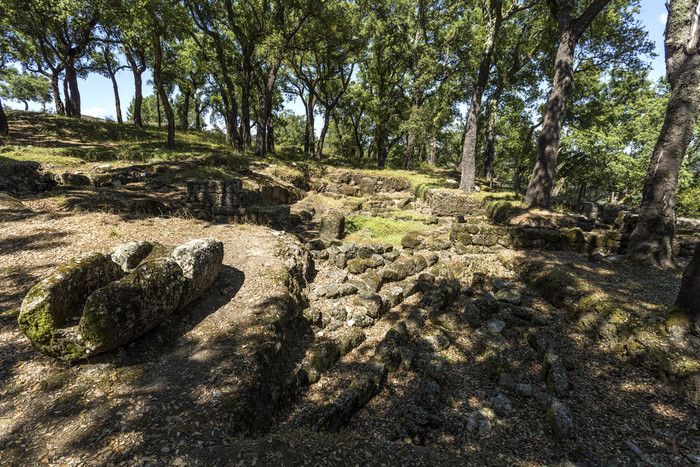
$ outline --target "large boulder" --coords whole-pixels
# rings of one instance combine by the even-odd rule
[[[214,239],[197,239],[175,248],[152,242],[133,242],[117,247],[111,254],[93,253],[72,259],[30,290],[23,302],[18,320],[20,328],[37,350],[47,355],[71,362],[123,345],[150,330],[176,311],[201,296],[212,284],[218,275],[223,257],[223,243]]]
[[[131,341],[150,330],[172,314],[178,307],[183,296],[185,281],[182,270],[174,259],[162,259],[145,263],[135,269],[132,273],[97,290],[88,297],[84,307],[78,330],[86,356],[92,355],[116,348]]]
[[[185,280],[185,285],[179,307],[183,307],[202,295],[213,283],[218,275],[223,259],[223,242],[210,238],[193,240],[174,249],[171,256],[181,269]]]
[[[125,273],[106,253],[90,253],[70,260],[61,266],[52,274],[34,286],[24,298],[18,320],[19,328],[30,340],[35,348],[46,355],[73,360],[82,357],[82,352],[71,329],[77,322],[81,315],[81,309],[88,296],[99,288],[123,277]]]

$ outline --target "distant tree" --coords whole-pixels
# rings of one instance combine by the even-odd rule
[[[295,147],[300,147],[304,145],[305,128],[306,126],[305,117],[294,114],[288,110],[284,110],[276,117],[277,121],[277,139],[280,144]]]
[[[628,250],[630,256],[661,266],[671,266],[674,262],[672,245],[675,231],[675,218],[676,190],[680,171],[686,151],[692,139],[696,121],[700,112],[700,55],[698,51],[698,40],[700,36],[700,5],[694,0],[671,0],[665,34],[666,73],[671,90],[664,121],[649,166],[644,186],[642,204],[638,223],[631,235]]]
[[[49,80],[45,77],[33,74],[20,72],[12,66],[0,71],[0,97],[15,101],[22,102],[25,106],[25,110],[29,110],[29,102],[36,102],[44,106],[52,100]]]

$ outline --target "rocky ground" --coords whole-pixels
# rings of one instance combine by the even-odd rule
[[[657,270],[618,256],[460,243],[453,233],[458,222],[495,228],[482,211],[470,215],[436,212],[408,182],[342,173],[299,182],[296,171],[264,166],[234,173],[250,191],[274,181],[276,187],[262,195],[290,203],[298,224],[281,231],[253,224],[219,224],[190,217],[180,164],[151,169],[113,169],[97,186],[61,187],[45,193],[19,196],[25,209],[1,209],[0,247],[0,461],[5,465],[276,465],[599,465],[615,464],[690,465],[700,462],[697,362],[699,343],[667,321],[667,310],[677,294],[682,270]],[[37,353],[17,327],[17,310],[30,287],[69,257],[92,251],[108,251],[127,241],[150,240],[176,245],[201,237],[215,237],[224,243],[223,271],[207,295],[130,344],[70,367]],[[143,200],[119,205],[103,201],[124,194]],[[80,175],[105,173],[95,165]],[[341,229],[338,213],[348,224]]]

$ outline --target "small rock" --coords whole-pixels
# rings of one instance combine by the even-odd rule
[[[504,321],[500,320],[493,320],[488,322],[487,327],[490,331],[496,333],[500,334],[503,330],[505,328],[506,324]]]
[[[516,390],[516,384],[512,376],[505,372],[503,372],[499,375],[498,385],[508,391],[512,392]]]
[[[447,189],[458,189],[459,187],[459,183],[457,180],[451,179],[446,179],[444,183],[444,187]]]
[[[512,401],[508,397],[501,393],[491,399],[491,405],[494,411],[498,416],[506,418],[512,415],[513,410]]]
[[[504,301],[515,305],[519,305],[522,301],[522,294],[518,291],[509,287],[508,289],[502,289],[497,291],[495,296],[497,300]]]
[[[498,291],[498,290],[507,289],[513,288],[513,287],[508,281],[501,279],[495,279],[491,281],[492,286]]]
[[[553,430],[555,435],[559,438],[574,438],[575,436],[573,419],[569,410],[562,402],[557,399],[553,399],[547,410],[546,416],[546,420]]]
[[[519,383],[521,384],[517,384],[515,388],[516,392],[522,396],[527,397],[531,397],[533,393],[533,390],[531,384],[527,383]]]

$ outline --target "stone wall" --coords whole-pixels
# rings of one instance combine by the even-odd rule
[[[19,161],[4,164],[0,164],[0,192],[5,192],[12,194],[32,193],[46,190],[50,188],[55,184],[50,174],[39,172],[40,165],[36,162],[30,161]]]
[[[450,233],[450,240],[463,245],[490,248],[498,245],[508,248],[540,249],[558,251],[564,250],[586,253],[624,254],[629,240],[629,234],[613,230],[600,230],[585,232],[579,228],[550,229],[516,226],[499,226],[482,223],[453,223]],[[696,234],[689,236],[678,235],[674,240],[674,253],[679,256],[692,256],[696,244],[700,243],[700,235]]]
[[[277,228],[283,228],[291,223],[290,207],[286,205],[264,204],[264,198],[259,191],[245,190],[240,179],[231,178],[222,180],[204,180],[196,179],[187,181],[187,195],[186,204],[188,209],[195,217],[199,219],[225,223],[250,223],[269,226]]]

